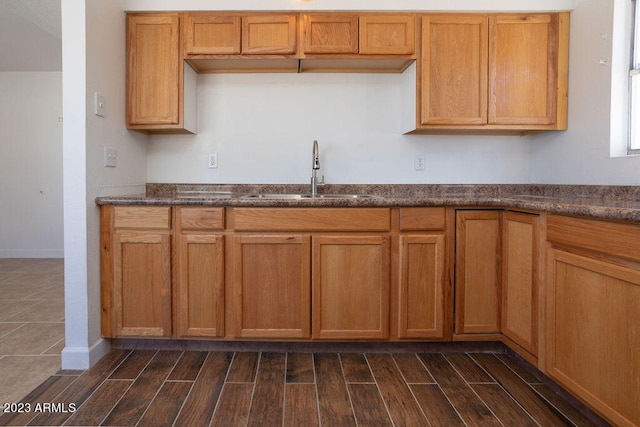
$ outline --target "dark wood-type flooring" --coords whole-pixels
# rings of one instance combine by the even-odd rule
[[[23,405],[30,405],[30,412],[0,414],[0,425],[90,425],[145,426],[348,426],[530,426],[603,425],[598,420],[577,410],[507,354],[484,353],[307,353],[125,350],[113,350],[88,371],[59,371],[23,399]]]

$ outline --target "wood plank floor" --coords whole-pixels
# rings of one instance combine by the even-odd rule
[[[113,350],[88,371],[59,371],[22,400],[22,412],[0,414],[0,425],[79,426],[83,425],[140,426],[380,426],[590,426],[607,424],[576,409],[506,354],[485,353],[296,353],[127,350]]]

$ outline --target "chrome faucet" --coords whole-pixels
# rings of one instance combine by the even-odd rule
[[[312,166],[311,189],[311,196],[313,197],[317,196],[317,187],[324,185],[324,175],[321,181],[318,181],[317,172],[320,168],[319,154],[318,143],[315,139],[313,143]]]

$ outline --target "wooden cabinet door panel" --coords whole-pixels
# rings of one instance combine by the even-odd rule
[[[235,287],[236,307],[236,332],[240,337],[263,338],[310,338],[310,264],[311,260],[310,249],[310,240],[309,236],[293,235],[241,235],[234,238]]]
[[[313,54],[325,54],[329,53],[340,54],[358,54],[358,16],[346,14],[311,14],[304,16],[304,32],[305,36],[304,53]]]
[[[581,398],[615,425],[625,426],[640,425],[640,350],[640,271],[550,248],[548,255],[547,326],[547,374],[563,386]]]
[[[361,15],[359,25],[359,54],[400,55],[412,55],[415,51],[415,15],[388,14]]]
[[[444,310],[444,274],[445,264],[444,235],[408,235],[401,237],[401,276],[399,306],[399,324],[398,337],[403,338],[444,338],[444,323],[445,319]]]
[[[558,34],[557,15],[501,15],[490,18],[490,54],[489,67],[490,95],[489,124],[550,124],[554,122],[556,107],[557,71],[557,48]]]
[[[292,55],[296,53],[297,49],[297,15],[266,15],[262,16],[250,16],[242,17],[242,55],[265,54],[273,54]]]
[[[427,15],[422,18],[422,39],[421,120],[421,124],[482,125],[487,123],[487,96],[488,18],[484,16]]]
[[[500,333],[500,283],[501,271],[500,262],[501,242],[500,211],[456,211],[456,245],[455,290],[456,300],[455,304],[456,316],[455,332],[459,334],[470,333]]]
[[[186,55],[197,55],[201,54],[210,55],[236,55],[241,53],[241,18],[237,16],[202,14],[186,14],[184,18],[185,52]]]
[[[389,271],[390,267],[389,238],[385,236],[313,236],[313,247],[312,281],[313,285],[313,337],[320,339],[383,339],[388,337],[389,323]]]
[[[128,46],[127,63],[127,119],[129,125],[178,125],[180,121],[180,99],[182,95],[180,85],[182,78],[179,39],[179,16],[175,14],[157,14],[139,15],[129,14],[127,18],[127,42]]]
[[[171,246],[169,233],[135,232],[115,233],[114,244],[114,286],[113,311],[115,319],[115,335],[123,337],[131,336],[154,337],[171,337]]]
[[[182,337],[219,337],[224,335],[224,236],[207,234],[186,234],[179,237],[178,250],[178,282],[176,287],[178,335]]]
[[[503,226],[503,250],[502,263],[503,267],[502,282],[502,333],[524,349],[533,355],[537,356],[538,315],[538,295],[539,275],[538,266],[539,260],[538,253],[539,215],[505,212]]]

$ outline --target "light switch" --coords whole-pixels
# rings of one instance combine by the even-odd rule
[[[98,92],[94,92],[94,111],[95,115],[100,117],[104,117],[105,111],[105,100],[104,95]]]

